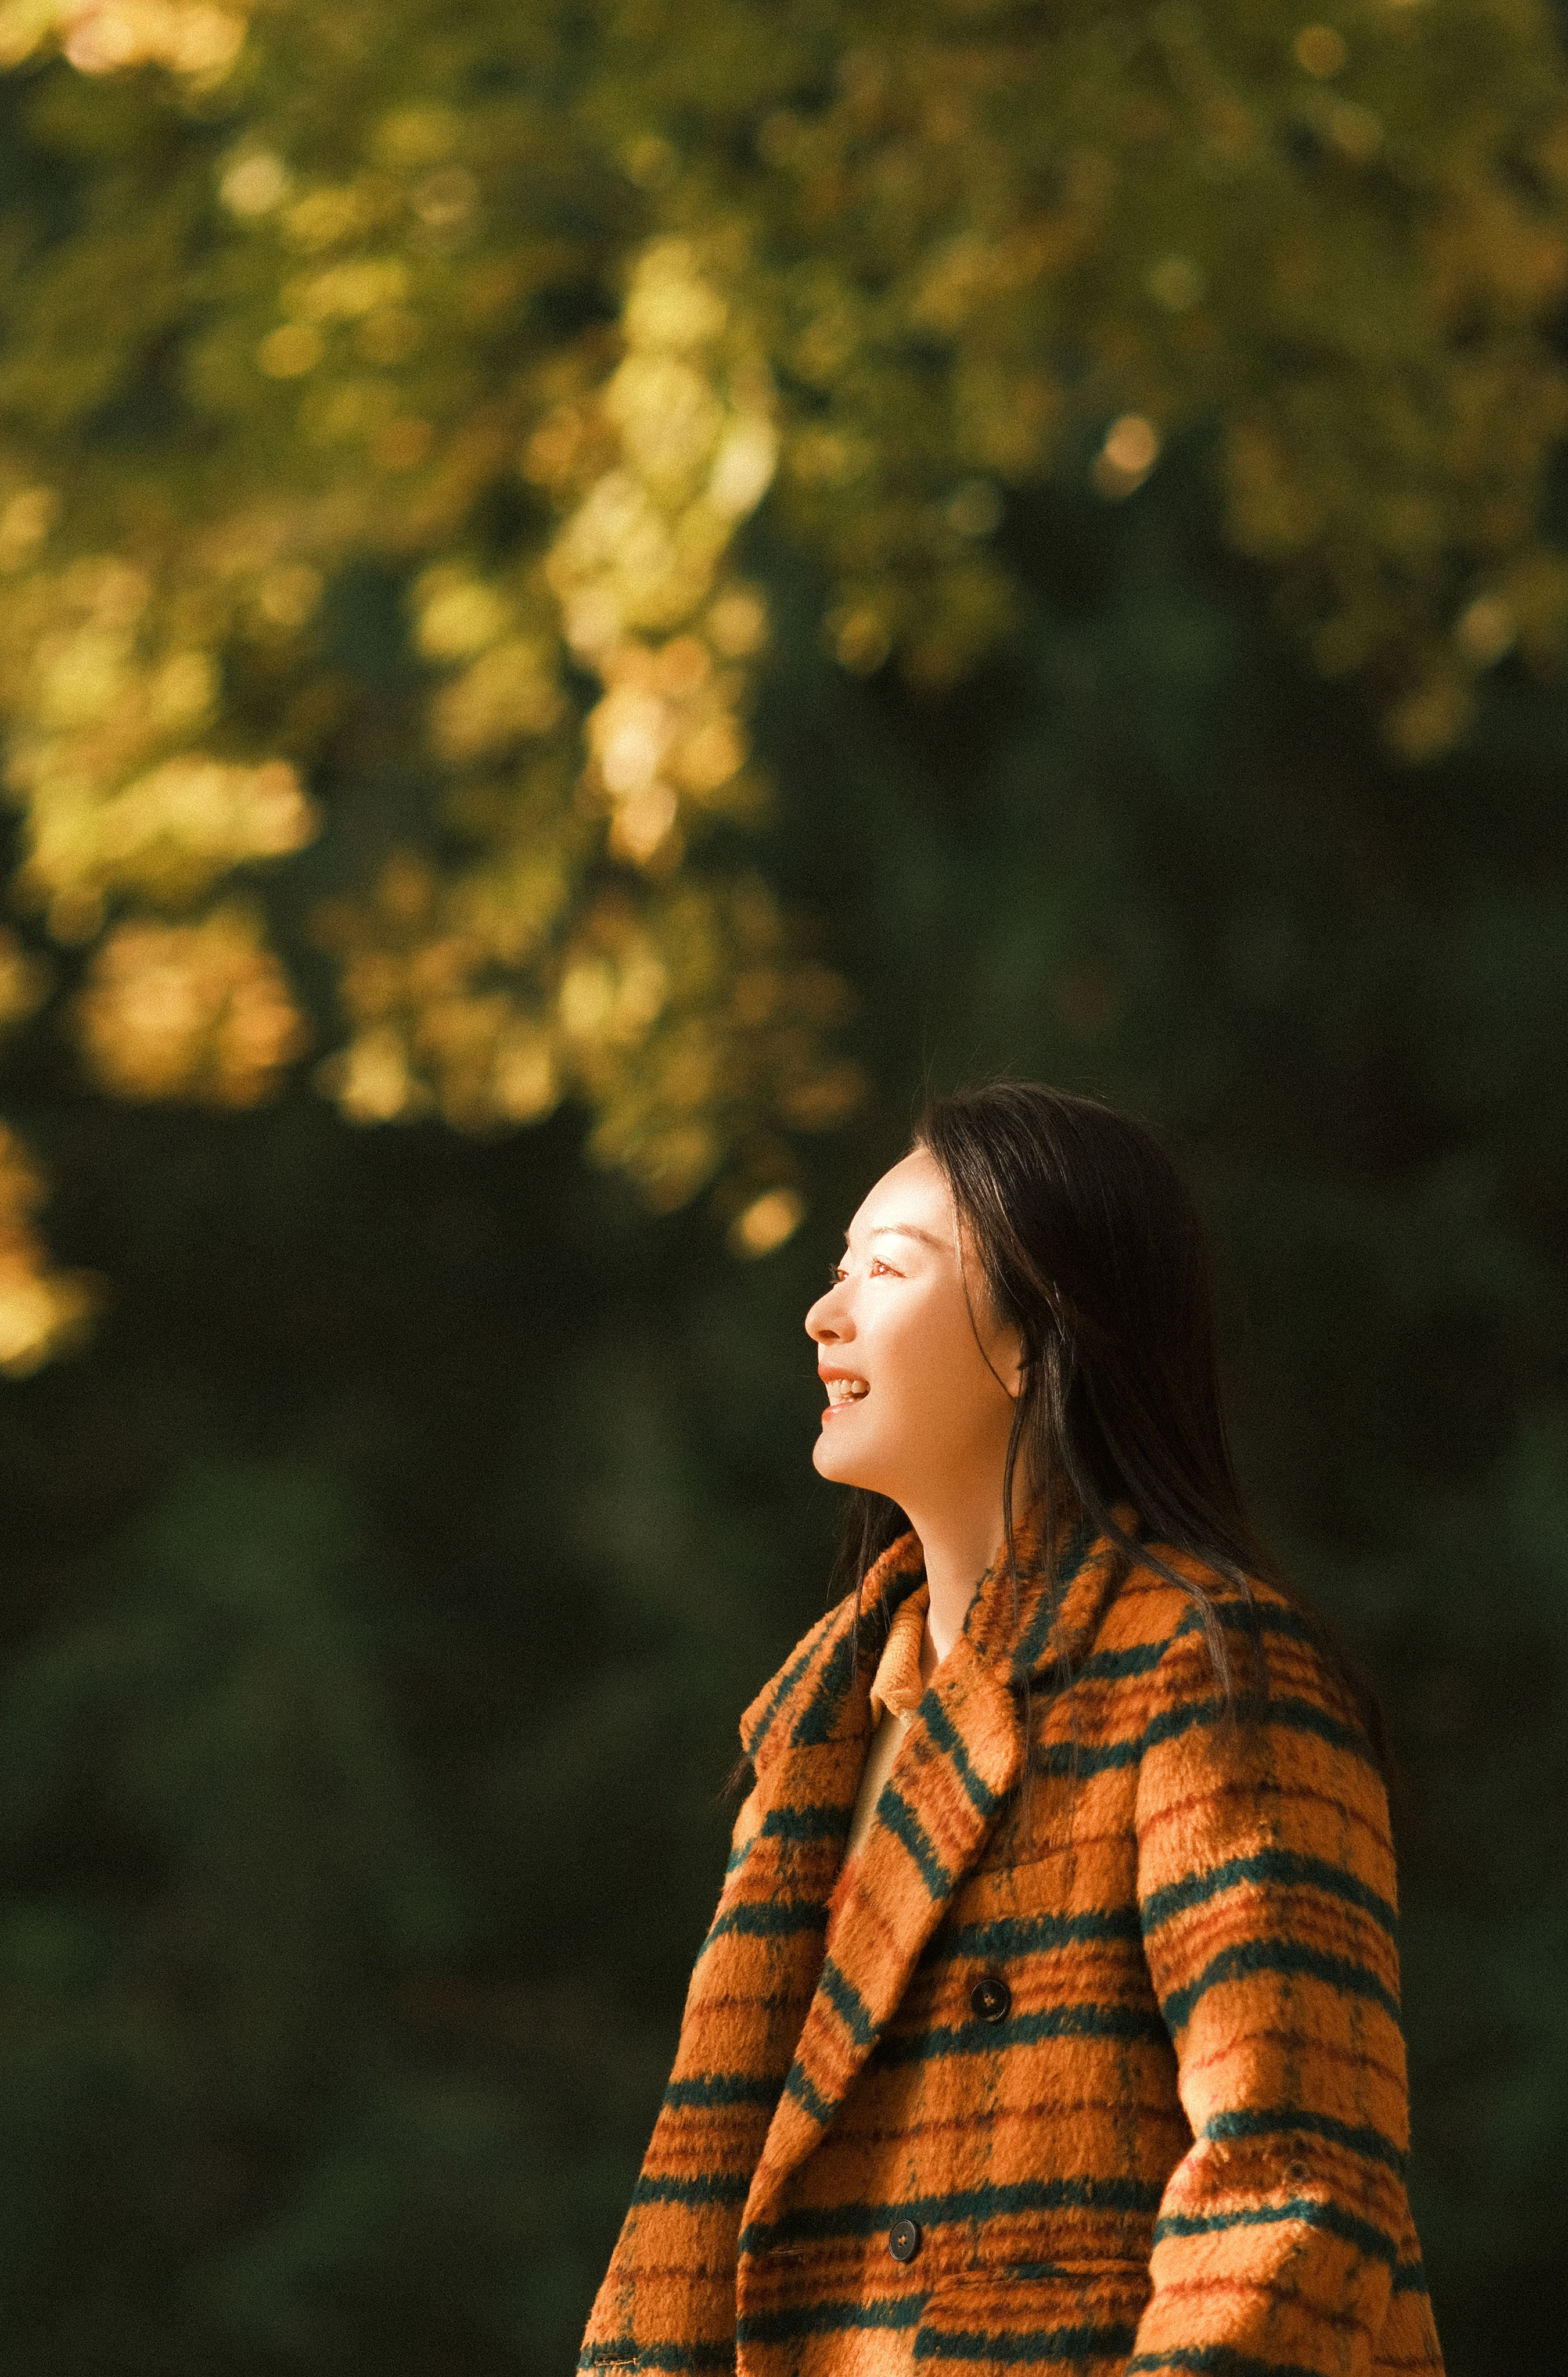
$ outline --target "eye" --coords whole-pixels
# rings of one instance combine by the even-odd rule
[[[841,1284],[847,1275],[844,1266],[837,1264],[830,1266],[829,1274],[830,1284]]]
[[[890,1275],[896,1275],[891,1266],[880,1259],[873,1259],[869,1270],[869,1276],[875,1276],[882,1272]]]

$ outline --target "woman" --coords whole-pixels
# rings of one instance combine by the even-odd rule
[[[1147,1132],[1102,1105],[1006,1083],[940,1104],[853,1218],[845,1258],[806,1320],[829,1395],[814,1458],[821,1474],[856,1489],[855,1589],[813,1630],[745,1715],[742,1738],[754,1772],[719,1910],[692,1978],[673,2077],[584,2347],[583,2367],[787,2377],[877,2377],[931,2363],[953,2377],[1203,2371],[1209,2377],[1381,2377],[1442,2369],[1404,2188],[1407,2103],[1393,1930],[1394,1868],[1372,1711],[1250,1531],[1225,1448],[1204,1235],[1188,1196]]]

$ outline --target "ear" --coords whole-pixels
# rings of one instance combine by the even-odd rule
[[[1028,1366],[1020,1332],[1008,1328],[1001,1332],[992,1353],[992,1366],[1012,1400],[1016,1403],[1028,1381]]]

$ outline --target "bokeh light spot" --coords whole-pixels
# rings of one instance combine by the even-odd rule
[[[805,1217],[805,1201],[794,1188],[781,1186],[763,1193],[746,1205],[731,1223],[728,1237],[734,1252],[745,1259],[758,1260],[779,1248],[794,1234]]]
[[[1316,78],[1328,79],[1342,72],[1348,61],[1348,48],[1343,37],[1336,29],[1321,23],[1305,26],[1297,35],[1293,47],[1293,54],[1303,70]]]
[[[262,340],[255,353],[259,367],[269,378],[285,379],[306,376],[319,363],[325,351],[321,332],[311,324],[291,322],[279,326]]]

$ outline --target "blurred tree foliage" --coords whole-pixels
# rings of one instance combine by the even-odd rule
[[[1546,18],[1500,5],[1100,8],[827,5],[220,7],[0,0],[0,678],[16,828],[14,924],[0,948],[11,1133],[0,1141],[0,1364],[28,1377],[0,1402],[7,1587],[0,1677],[0,2254],[12,2362],[72,2377],[541,2377],[568,2353],[638,2161],[719,1869],[735,1713],[822,1602],[831,1517],[805,1462],[814,1399],[797,1322],[841,1219],[901,1141],[920,1084],[1008,1066],[1120,1093],[1170,1128],[1227,1251],[1241,1447],[1264,1520],[1384,1684],[1409,1782],[1401,1819],[1419,2210],[1454,2377],[1551,2365],[1568,2312],[1554,2201],[1568,2082],[1562,1802],[1568,1655],[1568,886],[1559,649],[1565,70]],[[734,1246],[774,1260],[738,1269],[691,1198],[709,1183]],[[90,1359],[45,1365],[99,1304]]]
[[[22,835],[15,902],[67,959],[55,991],[89,1074],[116,1096],[253,1105],[332,1022],[319,952],[349,1031],[315,1076],[350,1117],[379,1122],[434,1109],[464,1129],[537,1120],[569,1093],[593,1114],[593,1152],[671,1206],[714,1179],[746,1246],[763,1252],[799,1219],[790,1134],[841,1120],[862,1081],[830,1045],[845,987],[790,937],[745,844],[768,793],[748,753],[747,714],[767,608],[737,563],[736,536],[758,508],[823,575],[825,628],[844,667],[953,685],[1007,634],[1014,587],[992,543],[1010,490],[1063,471],[1124,499],[1194,424],[1215,437],[1215,489],[1232,543],[1277,570],[1277,601],[1324,674],[1363,678],[1396,750],[1429,758],[1465,730],[1478,675],[1512,650],[1553,667],[1568,624],[1568,569],[1540,526],[1541,479],[1568,390],[1546,328],[1568,281],[1568,76],[1548,19],[1520,0],[1358,0],[1312,22],[1295,6],[1022,6],[1014,0],[601,0],[584,7],[275,0],[249,14],[200,0],[7,0],[1,10],[6,292],[0,364],[0,701]],[[88,1288],[28,1268],[21,1233],[6,1359],[24,1367],[78,1324]],[[398,607],[408,644],[361,710],[349,701],[339,640],[356,594]],[[40,950],[12,938],[1,973],[18,1022],[48,1000]],[[330,823],[314,900],[276,873]]]

